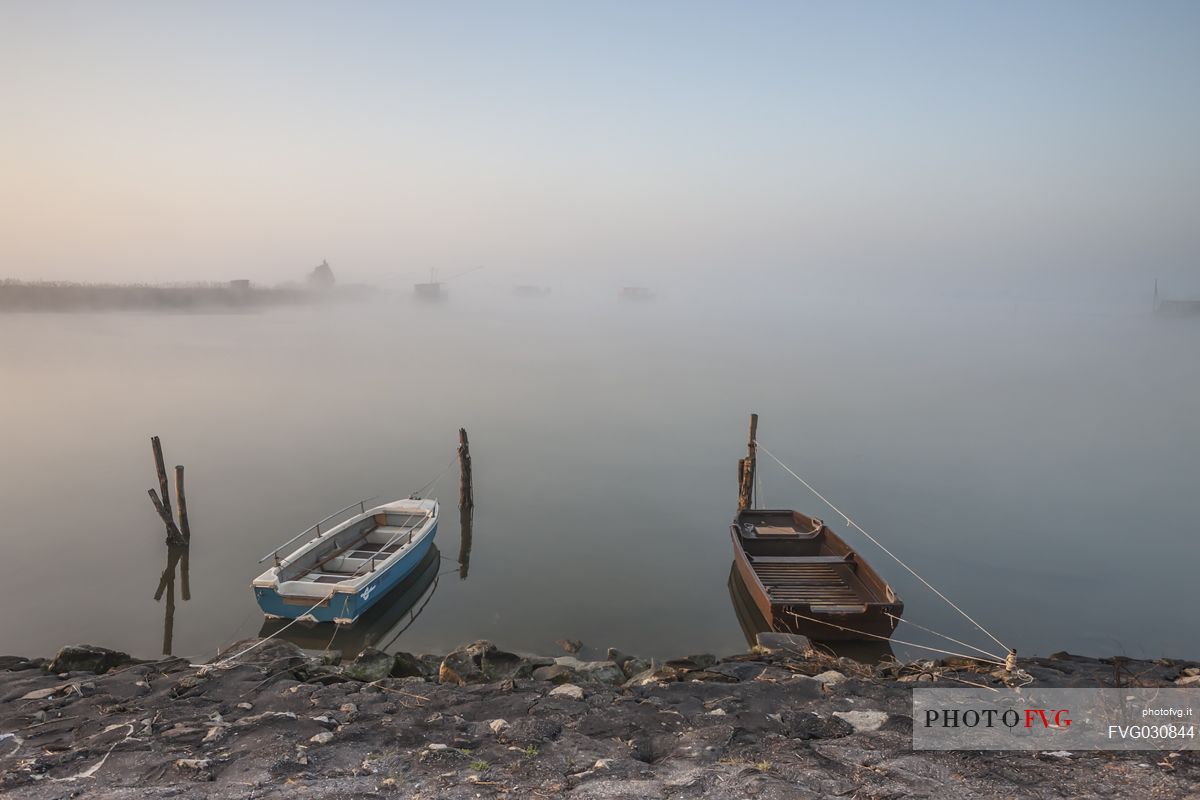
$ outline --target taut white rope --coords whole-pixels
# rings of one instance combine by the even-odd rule
[[[859,531],[911,574],[975,626],[1007,651],[1011,649],[920,575],[848,516],[801,477],[792,470],[762,444],[756,440],[756,445],[811,492],[838,514],[844,518],[847,524]]]
[[[954,638],[906,619],[904,619],[888,612],[883,612],[889,617],[898,622],[903,622],[965,647],[998,660],[1003,658],[970,644]]]
[[[792,616],[853,633],[930,651],[992,664],[997,666],[1004,667],[1005,663],[990,658],[986,659],[924,645],[908,642],[890,637],[871,633],[802,614],[792,611],[786,611]]]

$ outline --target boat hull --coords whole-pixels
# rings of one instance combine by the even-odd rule
[[[890,638],[898,622],[888,616],[888,612],[899,618],[904,606],[898,602],[888,606],[868,605],[864,611],[830,612],[804,604],[774,604],[763,590],[742,549],[735,545],[734,550],[736,568],[758,611],[774,631],[799,634],[818,641],[846,641],[870,639],[874,637]]]
[[[387,568],[378,570],[376,576],[355,592],[333,590],[329,598],[314,604],[313,598],[283,597],[275,588],[255,586],[255,596],[259,606],[265,614],[275,617],[292,619],[304,617],[316,622],[352,623],[408,576],[420,565],[433,544],[437,531],[436,520],[426,535],[401,558]]]
[[[776,631],[799,634],[821,641],[879,640],[891,637],[903,611],[903,604],[875,572],[819,521],[790,511],[743,512],[730,530],[736,569],[749,596],[764,620]],[[759,547],[759,571],[746,551],[748,543],[739,531],[742,518],[750,515],[795,518],[806,533],[790,537],[773,537],[752,542]],[[856,578],[838,581],[834,571],[844,576],[852,562]],[[849,553],[854,561],[844,560]]]

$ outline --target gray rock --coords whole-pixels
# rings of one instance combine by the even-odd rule
[[[324,731],[314,735],[308,741],[315,744],[326,744],[332,741],[335,735],[330,731]]]
[[[627,679],[651,669],[654,665],[652,661],[647,660],[636,657],[632,657],[620,665]]]
[[[343,674],[350,679],[366,682],[372,682],[381,680],[390,676],[392,672],[394,660],[392,656],[376,649],[368,648],[360,653],[351,664],[342,668]]]
[[[818,739],[839,738],[847,736],[854,732],[854,727],[850,722],[837,716],[831,717],[823,717],[811,712],[789,711],[780,712],[780,720],[788,736],[803,740]]]
[[[397,678],[410,677],[423,677],[427,675],[426,665],[420,660],[411,654],[404,652],[398,652],[393,655],[393,663],[390,675]]]
[[[623,684],[626,687],[644,686],[657,683],[670,682],[675,682],[679,680],[679,674],[676,670],[664,667],[654,668],[653,667],[633,676]]]
[[[581,640],[561,639],[556,642],[565,652],[572,654],[577,654],[582,650],[583,644]]]
[[[558,664],[554,664],[549,666],[539,667],[533,671],[532,676],[535,680],[548,681],[557,684],[567,683],[575,679],[575,671],[567,667]]]
[[[699,662],[695,661],[690,657],[668,660],[662,666],[668,669],[674,670],[682,680],[685,673],[703,669],[706,665]],[[715,664],[715,659],[711,662]]]
[[[582,688],[573,684],[564,684],[554,688],[549,692],[549,696],[556,697],[564,697],[575,700],[584,700],[584,692]]]
[[[20,671],[28,669],[36,668],[32,661],[23,657],[17,656],[0,656],[0,671]]]
[[[577,678],[586,682],[593,682],[614,685],[619,684],[626,680],[624,673],[619,666],[610,661],[593,661],[589,662],[581,662],[576,671]]]
[[[319,665],[310,667],[305,670],[305,678],[306,682],[312,684],[329,685],[348,682],[351,679],[345,676],[341,667],[326,665]]]
[[[869,732],[878,730],[888,719],[888,714],[882,711],[874,710],[864,710],[860,711],[833,711],[833,716],[844,720],[850,724],[856,732]]]
[[[489,681],[495,681],[507,679],[527,679],[531,677],[535,669],[552,664],[553,660],[546,658],[521,656],[513,653],[497,650],[493,650],[483,661],[481,667]]]
[[[737,678],[721,672],[704,669],[691,671],[682,674],[681,680],[688,681],[697,681],[715,683],[735,683],[739,682]]]
[[[827,670],[812,677],[816,680],[827,686],[833,686],[848,680],[847,676],[842,673],[835,670]]]
[[[801,635],[775,632],[763,632],[756,635],[756,645],[760,650],[769,654],[781,655],[796,658],[809,658],[816,654],[811,642],[807,637]]]
[[[136,661],[126,653],[90,645],[75,645],[61,648],[49,666],[48,671],[56,673],[83,671],[101,674],[113,668]]]
[[[442,661],[439,667],[438,676],[439,683],[461,685],[486,682],[486,678],[481,668],[482,658],[486,648],[492,648],[491,643],[479,642],[448,654]]]
[[[633,657],[615,648],[608,648],[606,655],[608,660],[613,662],[623,669],[626,662],[630,661]]]
[[[450,653],[441,662],[438,669],[439,682],[461,685],[496,681],[506,679],[530,678],[538,667],[554,663],[547,659],[529,658],[499,650],[489,642],[480,640]]]
[[[558,737],[562,731],[562,724],[554,719],[544,717],[526,716],[518,719],[498,735],[499,741],[519,745],[540,744]]]
[[[293,721],[297,719],[296,713],[290,712],[268,711],[257,715],[244,717],[233,723],[235,727],[242,728],[246,728],[277,721]]]
[[[764,665],[756,662],[723,662],[712,667],[707,671],[729,676],[738,681],[746,681],[753,680],[764,671]]]

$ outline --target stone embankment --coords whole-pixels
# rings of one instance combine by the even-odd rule
[[[66,648],[52,661],[0,657],[0,795],[16,798],[349,798],[353,797],[480,798],[605,798],[1200,797],[1200,757],[1194,752],[973,753],[912,751],[911,685],[963,686],[963,681],[1001,686],[1007,675],[965,660],[867,666],[817,653],[802,638],[768,634],[753,653],[719,659],[703,654],[658,664],[610,650],[604,660],[522,657],[480,641],[445,656],[387,655],[371,650],[344,664],[336,656],[315,657],[276,639],[217,666],[198,668],[179,658],[143,662],[95,646]],[[1200,663],[1165,660],[1094,659],[1062,654],[1020,662],[1026,674],[1043,686],[1184,686],[1200,684]],[[226,651],[237,654],[253,643],[244,641]]]

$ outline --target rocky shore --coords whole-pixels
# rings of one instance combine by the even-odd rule
[[[236,657],[256,642],[235,643],[219,663],[198,668],[179,658],[143,662],[97,647],[66,647],[53,660],[0,657],[0,795],[16,798],[338,798],[365,797],[461,798],[601,798],[1200,797],[1200,754],[1145,752],[1012,753],[914,752],[911,747],[911,685],[963,686],[963,681],[999,686],[1012,676],[963,659],[870,667],[820,653],[801,638],[765,633],[754,652],[720,659],[704,654],[656,664],[611,650],[598,660],[530,657],[504,652],[483,641],[444,656],[386,655],[369,649],[347,664],[335,656],[314,657],[288,643],[272,639]],[[1200,662],[1093,659],[1061,653],[1019,662],[1022,670],[1042,686],[1200,686]]]

